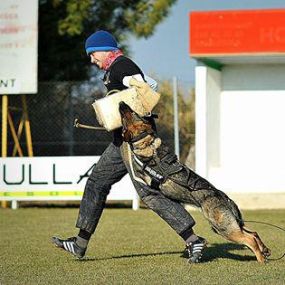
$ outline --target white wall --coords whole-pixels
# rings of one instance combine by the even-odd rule
[[[220,136],[219,138],[220,128],[219,119],[221,84],[221,74],[219,71],[203,66],[198,66],[196,69],[196,111],[196,140],[195,144],[196,156],[196,164],[195,168],[198,173],[204,177],[208,177],[208,171],[211,166],[217,166],[219,163],[219,144]]]
[[[285,192],[285,135],[284,131],[285,115],[285,65],[229,65],[224,67],[221,72],[205,67],[197,67],[197,69],[204,69],[204,74],[198,72],[196,76],[201,76],[197,80],[198,85],[196,90],[197,102],[197,144],[202,143],[206,147],[202,148],[197,145],[197,172],[206,177],[217,187],[229,192]],[[206,157],[206,163],[198,162],[201,157]],[[203,80],[205,85],[203,93],[201,85]],[[200,96],[205,99],[201,104]],[[203,126],[202,121],[206,127],[202,130]],[[204,169],[198,165],[203,165]],[[202,114],[199,108],[203,110]],[[203,150],[206,154],[201,153]]]

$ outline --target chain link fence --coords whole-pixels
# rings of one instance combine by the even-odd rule
[[[94,82],[39,82],[37,94],[26,95],[31,128],[34,156],[68,156],[91,155],[100,155],[112,140],[112,134],[106,131],[102,131],[74,128],[74,121],[77,117],[81,123],[95,126],[99,126],[96,120],[95,113],[91,104],[97,99],[103,97],[106,92],[103,83],[99,80]],[[21,110],[21,101],[19,95],[11,95],[9,98],[9,111],[13,119],[16,131],[20,123],[22,113]],[[169,131],[163,127],[159,127],[159,118],[157,123],[160,136],[165,140],[173,151],[174,145],[173,130]],[[8,132],[8,156],[12,156],[14,142],[10,132]],[[19,140],[25,156],[28,154],[25,152],[26,146],[26,141],[24,132]]]

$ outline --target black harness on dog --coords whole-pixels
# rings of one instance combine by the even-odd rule
[[[187,188],[191,191],[195,191],[201,189],[214,189],[216,188],[206,180],[194,172],[178,161],[177,156],[169,151],[169,148],[165,145],[162,144],[157,150],[155,155],[150,158],[141,159],[133,153],[133,160],[136,166],[136,169],[138,169],[142,172],[144,172],[148,175],[151,180],[150,186],[154,189],[159,190],[161,184],[165,182],[168,179],[181,186]],[[141,134],[142,138],[146,135]],[[133,151],[133,147],[131,144],[131,148]]]
[[[133,152],[133,159],[137,169],[144,172],[150,177],[151,181],[150,186],[155,189],[159,190],[161,184],[165,182],[166,179],[170,179],[174,174],[179,172],[183,169],[183,165],[177,160],[177,156],[169,152],[167,147],[164,146],[164,154],[162,151],[162,146],[158,148],[157,153],[153,157],[149,158],[141,159]],[[140,134],[141,138],[142,138],[146,135]],[[133,147],[131,144],[131,148],[133,151]],[[136,137],[136,141],[138,141]]]
[[[147,165],[147,163],[142,162],[135,154],[134,157],[134,162],[140,167],[143,172],[144,170],[151,179],[150,187],[151,185],[151,187],[158,190],[160,185],[165,179],[165,177],[156,171],[152,168]]]
[[[138,158],[135,154],[134,152],[134,148],[132,143],[134,143],[144,138],[148,135],[153,135],[154,133],[154,131],[145,131],[131,140],[129,143],[130,146],[133,154],[134,161],[137,167],[138,168],[142,171],[144,171],[151,179],[151,181],[150,186],[154,189],[158,190],[160,185],[165,179],[165,177],[160,173],[159,173],[148,165],[149,159],[143,161]]]

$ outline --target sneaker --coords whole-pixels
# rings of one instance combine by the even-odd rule
[[[187,244],[182,256],[188,258],[188,262],[191,263],[199,263],[202,256],[202,253],[204,249],[206,246],[207,242],[204,238],[200,237],[197,238],[199,239],[195,241],[188,244]]]
[[[87,248],[82,248],[77,245],[76,242],[76,237],[71,237],[65,240],[59,238],[54,236],[53,238],[52,236],[52,243],[53,243],[58,247],[63,249],[68,252],[69,252],[75,256],[80,259],[84,257],[86,249]]]

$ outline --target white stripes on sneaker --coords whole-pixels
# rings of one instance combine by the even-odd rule
[[[201,252],[204,247],[204,244],[194,244],[192,251],[193,254],[199,252]]]
[[[193,244],[191,247],[191,245],[187,248],[189,255],[190,256],[196,253],[200,253],[200,255],[205,246],[204,243],[199,243],[197,244]]]
[[[75,254],[74,247],[74,242],[72,241],[64,241],[63,243],[64,249],[74,254]]]

